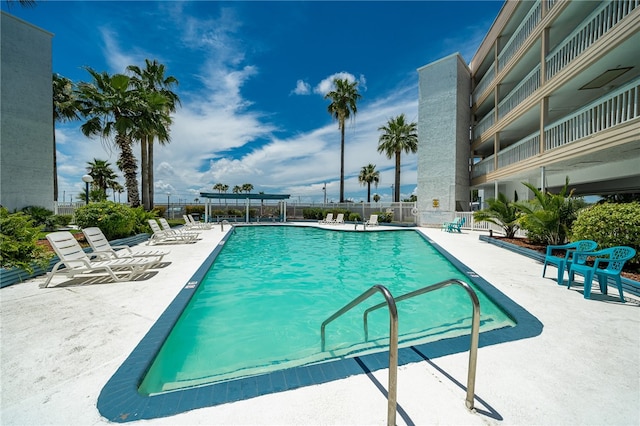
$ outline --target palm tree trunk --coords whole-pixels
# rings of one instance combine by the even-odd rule
[[[344,156],[345,152],[344,135],[344,118],[340,118],[341,141],[341,159],[340,182],[340,203],[344,203]]]
[[[396,151],[395,162],[395,195],[394,193],[395,202],[399,202],[400,196],[400,183],[401,161],[401,153],[400,151]]]
[[[153,148],[154,150],[153,137],[148,142],[148,179],[149,201],[149,210],[152,210],[154,207],[154,153]]]
[[[370,190],[371,182],[367,182],[368,189],[367,198],[367,202],[370,203]]]
[[[55,125],[54,123],[53,140],[53,187],[54,185],[53,192],[54,190],[53,196],[54,201],[57,202],[58,200],[58,186],[57,169],[57,165],[56,142],[55,129]]]
[[[118,134],[116,137],[116,143],[120,149],[120,166],[125,178],[125,185],[127,189],[128,197],[128,201],[131,207],[138,207],[140,203],[137,175],[137,165],[136,161],[129,138],[124,135]]]
[[[143,136],[140,140],[141,150],[141,177],[142,199],[142,204],[145,210],[149,212],[149,201],[148,178],[148,149],[147,136]]]

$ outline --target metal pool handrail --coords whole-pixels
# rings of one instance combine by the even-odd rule
[[[389,367],[388,398],[387,424],[395,426],[396,422],[397,388],[398,345],[398,316],[395,301],[393,297],[387,288],[381,285],[375,285],[335,313],[322,323],[321,328],[321,349],[325,352],[325,329],[326,325],[345,313],[377,292],[381,292],[386,301],[378,306],[382,306],[387,305],[389,309],[390,319]]]
[[[479,339],[479,331],[480,307],[478,298],[474,290],[466,283],[457,279],[450,279],[404,294],[394,299],[398,302],[429,292],[443,288],[452,285],[458,285],[464,288],[471,299],[473,307],[472,322],[471,340],[470,344],[469,361],[466,399],[465,403],[468,409],[474,409],[475,378],[476,374],[477,354]],[[366,342],[368,339],[368,314],[372,311],[376,310],[384,306],[383,302],[366,310],[363,315],[365,338]]]

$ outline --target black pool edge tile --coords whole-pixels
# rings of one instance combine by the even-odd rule
[[[195,409],[218,405],[262,395],[322,383],[388,367],[388,351],[351,358],[340,359],[309,366],[303,366],[257,376],[149,396],[138,393],[138,388],[161,345],[187,304],[208,269],[222,248],[220,243],[212,252],[188,282],[196,285],[183,288],[150,330],[102,389],[98,398],[97,407],[101,415],[113,422],[123,422],[169,416]],[[541,333],[543,327],[540,321],[434,242],[423,233],[412,229],[405,230],[418,233],[458,269],[467,275],[470,280],[505,311],[517,324],[513,327],[508,327],[481,333],[479,347],[534,337]],[[415,351],[432,358],[468,351],[470,338],[466,335],[400,349],[397,364],[402,365],[423,360]],[[268,382],[262,376],[268,376],[270,385],[263,388],[259,384]],[[231,236],[229,232],[221,241],[225,241]]]

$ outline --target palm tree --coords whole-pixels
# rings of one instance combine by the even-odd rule
[[[518,223],[519,217],[519,211],[515,202],[510,202],[503,193],[498,193],[498,197],[495,199],[492,198],[487,200],[488,208],[474,212],[474,220],[479,222],[483,221],[491,223],[501,227],[503,230],[507,238],[513,238],[520,227]]]
[[[407,123],[404,116],[406,115],[402,114],[394,118],[390,118],[386,126],[381,126],[378,130],[383,132],[379,139],[378,152],[386,154],[387,158],[392,158],[395,154],[395,188],[394,201],[398,202],[400,198],[400,183],[401,161],[401,155],[402,151],[409,153],[416,153],[418,146],[417,125],[415,122]]]
[[[113,180],[110,185],[110,188],[113,192],[113,201],[116,202],[116,193],[120,194],[124,191],[124,187],[118,182],[114,180]]]
[[[345,150],[344,139],[344,128],[346,119],[356,115],[357,111],[357,102],[361,97],[357,90],[357,82],[350,83],[347,79],[340,79],[336,78],[333,82],[335,89],[327,93],[324,98],[332,100],[328,107],[328,111],[332,116],[338,120],[339,127],[341,134],[341,160],[340,183],[340,203],[344,202],[344,154]]]
[[[367,184],[367,202],[370,203],[370,195],[371,183],[375,183],[376,189],[379,183],[379,178],[380,172],[375,170],[376,165],[372,164],[368,164],[367,166],[363,166],[361,170],[359,175],[358,180],[362,185]]]
[[[242,185],[242,191],[247,192],[245,193],[250,193],[254,188],[254,186],[253,185],[249,183],[246,183]]]
[[[113,184],[115,183],[119,185],[116,180],[117,176],[111,167],[111,164],[107,161],[94,158],[93,162],[88,162],[87,173],[93,178],[92,187],[95,190],[99,190],[102,194],[100,198],[105,201],[107,197],[106,192],[108,188],[113,188]]]
[[[171,87],[178,84],[178,80],[174,76],[165,77],[165,66],[154,60],[145,59],[146,69],[141,69],[136,66],[130,66],[126,69],[133,73],[132,81],[135,86],[145,91],[150,92],[159,93],[166,98],[167,102],[166,107],[166,114],[176,112],[176,106],[180,104],[180,98],[171,90]],[[153,174],[153,147],[154,137],[158,136],[158,141],[162,145],[169,142],[169,138],[163,138],[159,137],[162,134],[169,134],[167,130],[157,133],[152,130],[146,134],[141,134],[139,138],[141,145],[141,160],[142,202],[145,210],[153,210],[154,187],[153,183],[154,179]],[[170,122],[160,124],[168,126]]]
[[[239,185],[235,185],[232,190],[233,193],[236,194],[240,194],[243,190],[241,186]],[[236,197],[236,207],[238,204],[238,200]]]
[[[164,125],[170,120],[166,114],[167,102],[165,97],[157,93],[143,91],[132,86],[130,77],[122,74],[110,75],[106,72],[97,72],[88,67],[85,68],[93,78],[93,83],[78,83],[78,92],[81,114],[88,119],[81,127],[82,133],[89,137],[99,135],[106,140],[115,134],[114,143],[120,151],[120,157],[117,162],[124,175],[129,205],[135,207],[140,205],[137,175],[137,162],[132,149],[132,138],[142,133],[155,131],[159,133],[167,130]],[[163,133],[160,137],[169,137]]]
[[[55,126],[56,122],[64,122],[79,119],[79,113],[73,86],[73,82],[69,79],[54,73],[52,81],[53,83],[53,125],[54,129],[53,134],[53,168],[54,190],[54,201],[58,201],[57,155],[57,151],[55,131]]]

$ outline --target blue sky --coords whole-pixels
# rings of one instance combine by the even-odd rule
[[[328,101],[323,97],[335,76],[358,81],[361,98],[356,117],[346,126],[345,157],[345,198],[366,201],[366,189],[356,179],[362,167],[372,162],[380,172],[380,186],[371,190],[380,194],[383,201],[390,201],[395,161],[377,152],[379,127],[403,112],[410,121],[417,121],[419,67],[458,51],[468,63],[503,5],[501,1],[468,1],[350,2],[330,1],[186,2],[38,1],[33,9],[2,3],[2,9],[53,34],[53,71],[78,82],[91,80],[83,67],[123,74],[127,65],[143,66],[145,58],[159,60],[180,83],[175,90],[182,102],[171,129],[171,143],[155,149],[156,202],[164,202],[169,191],[172,202],[181,199],[192,203],[200,191],[210,192],[217,181],[232,186],[253,183],[255,192],[291,194],[293,200],[322,202],[325,181],[328,200],[339,200],[340,140],[338,125],[327,112]],[[81,179],[88,161],[96,158],[116,164],[118,154],[108,141],[86,139],[79,130],[80,122],[57,125],[60,200],[76,199],[83,186]],[[402,199],[415,192],[417,155],[402,155]]]

